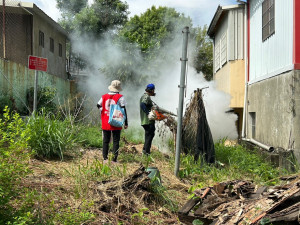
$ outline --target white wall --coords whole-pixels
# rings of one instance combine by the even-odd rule
[[[254,83],[293,69],[293,0],[275,0],[275,33],[273,35],[263,42],[262,39],[262,4],[263,0],[250,0],[250,71],[249,75],[250,83]]]
[[[218,26],[218,31],[217,31],[215,36],[214,51],[214,73],[220,69],[227,61],[227,50],[228,46],[227,42],[228,30],[228,14],[226,14],[222,20],[222,21]]]

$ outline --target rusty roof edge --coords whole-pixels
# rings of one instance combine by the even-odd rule
[[[219,5],[216,11],[207,31],[208,36],[211,38],[215,37],[214,36],[216,25],[218,22],[221,16],[224,11],[228,11],[234,9],[240,8],[244,8],[244,4],[238,4],[234,5],[222,6]]]

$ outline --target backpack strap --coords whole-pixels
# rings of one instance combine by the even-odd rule
[[[119,94],[115,94],[115,96],[114,94],[112,98],[116,103],[117,104],[119,100],[123,95]]]

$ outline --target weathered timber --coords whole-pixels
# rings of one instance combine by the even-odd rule
[[[196,196],[199,196],[202,200],[199,205],[197,202],[194,207],[186,207],[184,212],[187,217],[179,216],[180,221],[187,224],[192,224],[192,220],[199,219],[202,221],[206,221],[204,224],[211,221],[210,225],[225,225],[260,224],[260,221],[264,218],[268,218],[270,222],[278,222],[284,224],[289,223],[300,223],[298,220],[300,217],[300,178],[288,184],[271,188],[264,187],[254,188],[254,186],[251,182],[245,181],[231,181],[224,183],[219,183],[211,187],[201,189],[194,192]]]

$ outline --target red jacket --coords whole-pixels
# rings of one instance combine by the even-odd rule
[[[109,121],[110,107],[111,104],[117,104],[118,100],[123,96],[120,94],[116,94],[112,95],[108,94],[106,94],[102,96],[102,110],[101,114],[102,126],[102,130],[120,130],[123,128],[121,127],[116,127],[112,126],[107,122]]]

